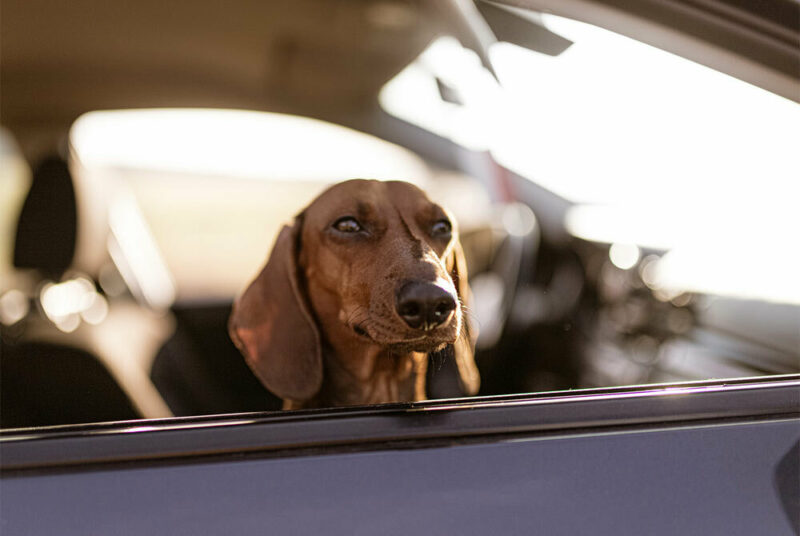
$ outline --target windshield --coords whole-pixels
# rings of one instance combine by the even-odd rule
[[[550,15],[541,16],[545,26],[574,42],[561,55],[552,56],[500,41],[490,51],[497,81],[482,67],[476,55],[451,38],[441,38],[383,89],[382,102],[390,112],[470,147],[490,150],[498,162],[571,203],[564,222],[572,236],[628,248],[632,256],[638,247],[671,252],[654,273],[659,285],[675,293],[684,290],[800,304],[800,286],[793,275],[800,269],[800,250],[789,247],[800,224],[797,201],[800,197],[794,149],[800,110],[796,103],[709,68],[598,27]],[[442,77],[463,90],[463,105],[441,101],[432,76]]]

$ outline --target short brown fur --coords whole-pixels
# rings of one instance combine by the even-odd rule
[[[452,344],[463,392],[473,394],[478,390],[479,376],[473,360],[473,343],[464,309],[469,297],[466,268],[455,222],[447,210],[430,201],[422,191],[409,183],[350,180],[327,189],[281,231],[265,267],[235,303],[229,324],[230,335],[264,385],[284,400],[284,409],[415,401],[425,399],[425,379],[429,353]],[[433,282],[458,298],[455,313],[449,321],[429,331],[413,330],[398,314],[394,303],[399,286],[407,281]],[[364,233],[339,233],[334,224],[343,217],[352,217],[362,224]],[[442,237],[430,232],[433,225],[443,219],[452,223],[452,234]]]

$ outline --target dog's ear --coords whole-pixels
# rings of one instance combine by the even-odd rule
[[[300,215],[292,227],[284,226],[275,243],[267,263],[256,278],[234,304],[228,327],[231,338],[242,353],[250,367],[268,389],[285,400],[304,401],[314,396],[321,387],[323,371],[319,331],[311,314],[299,281],[297,258],[302,222]]]
[[[474,358],[474,351],[476,335],[470,320],[470,310],[472,297],[468,282],[467,267],[463,249],[456,236],[447,264],[452,279],[457,291],[462,310],[462,324],[459,336],[453,346],[455,358],[462,390],[468,395],[476,395],[480,386],[480,376]]]

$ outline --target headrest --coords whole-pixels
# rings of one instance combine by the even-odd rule
[[[75,250],[77,229],[77,211],[75,193],[72,179],[67,163],[59,157],[47,157],[40,162],[33,172],[33,180],[19,217],[15,242],[13,263],[16,268],[32,268],[41,271],[43,275],[58,281],[72,262]]]

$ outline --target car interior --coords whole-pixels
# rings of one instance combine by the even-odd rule
[[[3,0],[0,48],[0,428],[13,428],[279,410],[282,402],[258,381],[229,337],[227,327],[233,301],[262,266],[280,227],[330,184],[355,177],[412,181],[454,211],[470,272],[481,396],[800,373],[800,261],[795,234],[800,226],[793,131],[800,122],[800,107],[788,97],[613,31],[569,18],[488,2],[377,0],[240,2],[233,6],[207,1],[116,4],[87,0],[58,4],[37,0]],[[428,398],[458,398],[452,362],[428,367]]]

